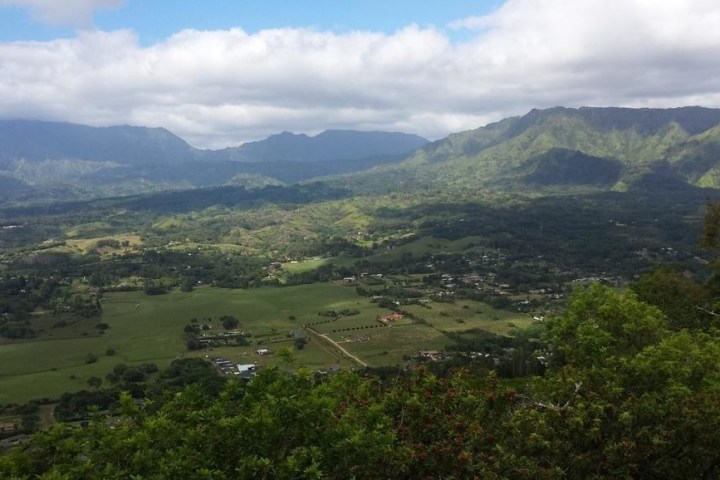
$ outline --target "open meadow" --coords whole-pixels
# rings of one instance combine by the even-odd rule
[[[118,362],[133,365],[151,362],[163,368],[174,359],[189,356],[223,357],[239,363],[256,363],[260,366],[308,367],[321,369],[357,366],[356,362],[331,343],[302,329],[307,325],[320,335],[325,335],[371,366],[396,365],[405,357],[416,355],[418,350],[442,349],[449,341],[442,332],[479,328],[506,335],[514,326],[523,327],[530,323],[530,317],[496,310],[480,302],[436,303],[428,307],[406,306],[421,322],[404,319],[388,327],[377,322],[377,317],[390,312],[357,295],[353,286],[326,283],[282,288],[272,287],[245,290],[201,287],[189,292],[173,291],[165,295],[149,296],[140,291],[106,293],[101,317],[82,320],[62,328],[47,329],[34,340],[0,345],[0,403],[21,402],[39,398],[56,398],[64,392],[87,388],[87,379],[92,376],[103,378]],[[218,317],[231,314],[240,321],[239,329],[249,334],[247,346],[231,345],[189,352],[183,338],[183,328],[193,320],[208,327],[208,332],[224,331]],[[318,313],[353,309],[353,314],[335,319]],[[302,350],[294,349],[293,334],[307,337],[308,342]],[[288,360],[273,354],[282,347],[293,347],[293,357]],[[94,328],[100,321],[108,326],[104,331]],[[268,349],[271,354],[257,354],[258,349]],[[96,361],[88,362],[91,355]]]

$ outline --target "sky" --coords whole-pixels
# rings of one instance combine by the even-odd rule
[[[219,148],[236,145],[284,131],[314,135],[326,129],[401,131],[436,139],[536,108],[594,106],[673,107],[689,105],[720,107],[720,1],[711,0],[172,0],[0,0],[0,117],[62,121],[98,126],[127,124],[166,128],[198,148]]]

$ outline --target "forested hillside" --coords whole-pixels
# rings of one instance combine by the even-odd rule
[[[585,108],[573,109],[559,107],[545,110],[533,110],[524,116],[511,118],[474,130],[458,133],[424,147],[403,163],[356,175],[348,183],[370,191],[381,191],[401,185],[411,188],[496,188],[509,189],[566,187],[572,185],[621,191],[636,188],[681,188],[685,185],[717,187],[717,163],[720,158],[720,110],[695,107],[672,109]]]

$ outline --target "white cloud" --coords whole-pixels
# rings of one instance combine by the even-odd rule
[[[67,26],[79,28],[88,28],[92,26],[92,15],[95,10],[105,8],[116,8],[123,4],[125,0],[0,0],[0,6],[15,6],[29,9],[34,19],[47,24]]]
[[[333,33],[302,29],[278,29],[249,34],[240,29],[217,31],[184,30],[153,46],[141,46],[132,31],[82,32],[76,38],[46,42],[17,42],[0,44],[0,116],[65,120],[98,125],[127,123],[167,127],[196,146],[234,145],[284,130],[314,133],[327,128],[348,128],[410,131],[434,138],[534,108],[562,105],[674,106],[692,104],[720,107],[720,5],[714,0],[510,0],[491,15],[452,22],[455,28],[478,28],[475,37],[462,43],[452,43],[442,30],[409,26],[390,35],[374,32]],[[86,3],[109,5],[111,0]]]

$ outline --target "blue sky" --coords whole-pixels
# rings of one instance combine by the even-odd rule
[[[175,0],[171,2],[156,0],[126,0],[120,7],[101,8],[93,13],[94,27],[101,30],[131,29],[136,32],[143,46],[155,43],[183,29],[216,30],[240,28],[250,33],[265,29],[291,27],[333,31],[338,33],[356,30],[378,31],[391,33],[410,24],[445,30],[453,39],[462,40],[467,34],[461,30],[446,28],[450,22],[472,16],[487,14],[503,3],[499,0],[386,0]],[[72,25],[47,24],[34,19],[30,10],[20,5],[0,5],[0,41],[37,40],[43,41],[61,37],[71,37],[76,32]],[[65,0],[48,0],[58,2]]]
[[[419,134],[433,140],[537,108],[593,106],[674,107],[689,105],[720,107],[720,3],[716,0],[434,0],[171,0],[0,0],[0,117],[72,122],[98,126],[125,124],[167,128],[195,146],[214,148],[235,145],[283,131],[312,134],[328,129],[400,131]]]

